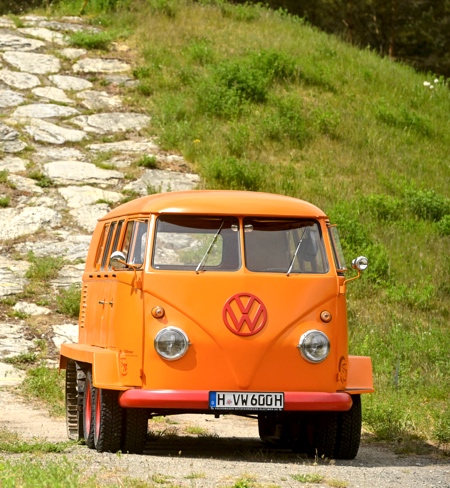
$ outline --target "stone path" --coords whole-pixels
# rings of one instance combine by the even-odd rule
[[[32,15],[20,16],[20,28],[8,17],[0,17],[0,203],[0,219],[2,226],[0,245],[0,299],[23,292],[27,282],[25,274],[29,263],[23,259],[30,250],[37,256],[57,256],[66,259],[68,263],[52,283],[55,288],[66,287],[80,280],[91,234],[98,219],[129,195],[142,196],[149,192],[192,189],[199,185],[199,176],[188,172],[188,166],[181,156],[162,152],[154,140],[145,136],[145,128],[152,124],[149,114],[126,110],[125,96],[137,84],[132,75],[132,66],[120,56],[129,49],[119,45],[115,51],[99,55],[70,45],[70,33],[95,29],[76,16],[56,20]],[[4,315],[0,323],[0,359],[27,352],[34,347],[33,337],[29,338],[27,320],[10,319]],[[53,326],[56,344],[74,338],[75,323]],[[0,362],[0,385],[20,381],[20,373],[16,374],[11,366]],[[28,316],[49,313],[26,302],[18,312]],[[159,169],[145,169],[136,163],[145,156],[154,158]]]

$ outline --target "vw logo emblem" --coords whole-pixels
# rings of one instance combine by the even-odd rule
[[[223,309],[223,320],[228,329],[235,334],[242,336],[250,336],[256,334],[266,325],[267,319],[267,309],[261,300],[254,295],[249,293],[238,293],[227,300]]]

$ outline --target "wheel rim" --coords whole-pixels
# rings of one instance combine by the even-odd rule
[[[91,385],[89,381],[86,381],[85,390],[85,397],[84,420],[84,432],[85,440],[89,435],[91,424],[92,405],[91,390]]]
[[[101,398],[100,400],[101,393],[99,389],[96,392],[95,410],[94,415],[95,413],[95,418],[94,435],[95,443],[97,443],[99,436],[100,432],[101,416]]]

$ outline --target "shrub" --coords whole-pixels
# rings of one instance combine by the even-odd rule
[[[25,275],[28,279],[39,282],[44,283],[56,278],[60,269],[61,269],[65,262],[63,258],[59,257],[55,257],[49,256],[39,257],[35,256],[33,252],[28,253],[28,260],[31,264]]]
[[[395,220],[401,217],[403,206],[402,202],[397,198],[382,194],[373,194],[362,199],[362,204],[364,211],[368,211],[372,215],[379,221],[386,221]]]
[[[273,81],[292,81],[297,78],[299,70],[297,66],[295,58],[281,52],[270,50],[263,50],[252,55],[251,60],[254,67]]]
[[[1,197],[0,198],[0,206],[1,208],[5,208],[9,206],[10,202],[10,197],[8,196],[3,196]]]
[[[208,181],[210,181],[212,187],[219,188],[241,190],[260,191],[263,187],[265,176],[264,166],[255,162],[250,162],[231,157],[224,160],[220,159],[216,159],[209,164],[204,166],[203,170]]]
[[[437,222],[450,213],[450,199],[438,194],[433,190],[419,190],[409,189],[405,191],[406,203],[411,212],[417,217],[421,219]]]
[[[74,318],[78,318],[80,310],[80,305],[81,291],[80,286],[76,284],[72,284],[69,288],[61,290],[57,297],[57,312],[62,313]]]
[[[137,161],[137,165],[141,167],[144,167],[148,169],[153,169],[157,168],[157,158],[153,155],[149,155],[145,154]]]
[[[81,32],[76,32],[71,35],[69,40],[71,45],[78,47],[88,49],[108,50],[110,45],[113,40],[112,35],[106,32],[99,32],[79,31]]]
[[[439,233],[444,236],[450,236],[450,215],[446,215],[438,222],[437,223],[437,228]]]

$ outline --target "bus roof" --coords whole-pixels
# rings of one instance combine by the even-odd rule
[[[99,220],[106,220],[131,215],[162,214],[188,214],[250,216],[289,217],[299,217],[322,218],[327,217],[324,212],[312,204],[302,200],[285,196],[267,193],[244,191],[222,190],[189,190],[191,191],[170,192],[151,195],[136,199],[119,206]]]

